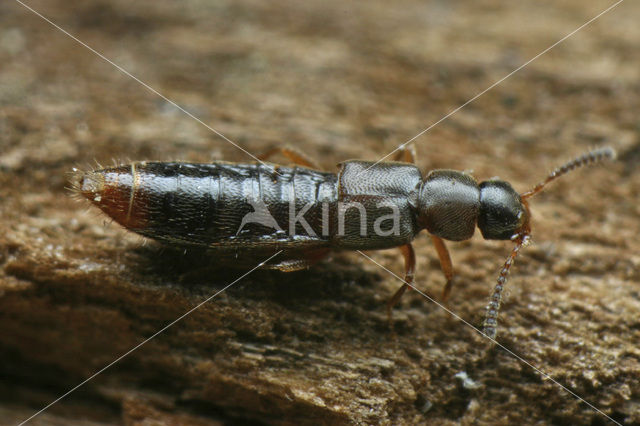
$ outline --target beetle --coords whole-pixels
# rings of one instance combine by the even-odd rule
[[[515,246],[503,266],[487,307],[483,330],[488,337],[495,339],[501,298],[509,269],[520,250],[529,242],[531,230],[528,199],[539,192],[550,182],[576,168],[616,157],[613,149],[606,147],[587,152],[557,168],[531,190],[520,194],[507,182],[496,178],[478,182],[468,173],[440,168],[423,175],[416,164],[413,149],[400,150],[394,161],[380,162],[353,160],[342,162],[337,173],[320,171],[308,160],[292,149],[281,148],[265,153],[261,161],[280,151],[296,165],[289,167],[266,162],[245,163],[217,162],[201,164],[178,162],[139,162],[87,171],[74,170],[71,188],[128,230],[173,246],[206,248],[231,266],[243,264],[236,259],[253,259],[282,250],[281,254],[263,267],[287,271],[307,268],[336,250],[375,250],[399,247],[404,258],[405,282],[387,303],[388,314],[414,280],[416,258],[411,242],[422,229],[429,233],[436,249],[446,281],[441,299],[446,300],[452,288],[453,266],[444,240],[461,241],[471,238],[477,226],[485,240],[513,240]]]

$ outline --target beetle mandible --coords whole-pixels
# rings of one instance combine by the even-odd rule
[[[264,162],[248,163],[217,162],[202,164],[174,162],[140,162],[83,172],[74,169],[71,187],[128,230],[170,245],[205,248],[214,251],[223,261],[228,257],[230,266],[239,265],[237,258],[254,259],[282,250],[281,255],[264,267],[286,271],[306,268],[336,250],[375,250],[399,247],[404,258],[405,282],[387,303],[388,314],[414,279],[415,255],[411,242],[422,229],[428,231],[434,243],[446,281],[442,297],[446,301],[452,287],[453,267],[444,240],[459,241],[471,238],[477,226],[486,240],[513,240],[515,246],[501,270],[487,308],[483,332],[494,340],[497,334],[497,322],[502,293],[510,266],[522,247],[529,242],[531,230],[528,199],[542,190],[545,185],[575,168],[615,157],[614,149],[606,147],[587,152],[557,168],[531,190],[520,194],[506,181],[492,179],[478,183],[470,174],[453,170],[432,170],[424,176],[416,166],[412,149],[401,149],[393,162],[377,162],[352,160],[341,163],[339,173],[321,172],[308,160],[291,149],[281,148],[268,152],[262,160],[279,151],[297,165],[289,167]]]

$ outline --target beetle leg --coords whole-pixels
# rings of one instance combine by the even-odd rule
[[[401,286],[387,303],[387,312],[389,324],[391,324],[392,309],[398,302],[408,287],[413,284],[415,271],[416,259],[414,250],[411,244],[407,244],[399,247],[404,258],[405,266],[405,276],[403,285]]]
[[[263,266],[266,269],[275,269],[284,272],[290,272],[305,269],[319,262],[330,254],[330,249],[321,248],[319,249],[313,249],[304,251],[289,259],[285,253],[282,258],[271,264],[267,264]]]
[[[442,297],[442,301],[445,302],[448,298],[452,288],[452,282],[454,274],[453,271],[453,267],[450,255],[446,246],[443,240],[435,235],[431,235],[434,245],[438,254],[442,271],[447,281],[443,289]]]
[[[392,156],[393,161],[398,161],[410,163],[415,164],[417,157],[415,146],[416,145],[412,142],[406,145],[400,145],[400,147],[393,157]]]
[[[276,154],[281,154],[291,161],[294,164],[318,170],[322,170],[318,165],[296,149],[287,146],[285,147],[278,147],[271,149],[257,157],[261,160],[266,160]]]

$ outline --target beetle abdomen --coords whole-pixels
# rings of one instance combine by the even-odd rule
[[[127,229],[148,237],[172,244],[212,247],[220,246],[286,244],[291,241],[322,240],[321,234],[312,230],[321,223],[322,209],[320,199],[331,203],[336,198],[336,174],[318,172],[310,169],[281,167],[267,164],[239,164],[222,162],[208,164],[141,162],[126,165],[79,173],[75,185],[77,191]],[[298,213],[308,205],[303,222],[290,220],[290,213]]]

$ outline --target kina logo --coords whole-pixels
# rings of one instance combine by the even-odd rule
[[[242,219],[241,224],[236,234],[238,236],[246,224],[254,223],[283,232],[282,229],[270,213],[266,205],[262,199],[258,198],[248,198],[247,200],[254,210],[253,212],[248,212]]]

